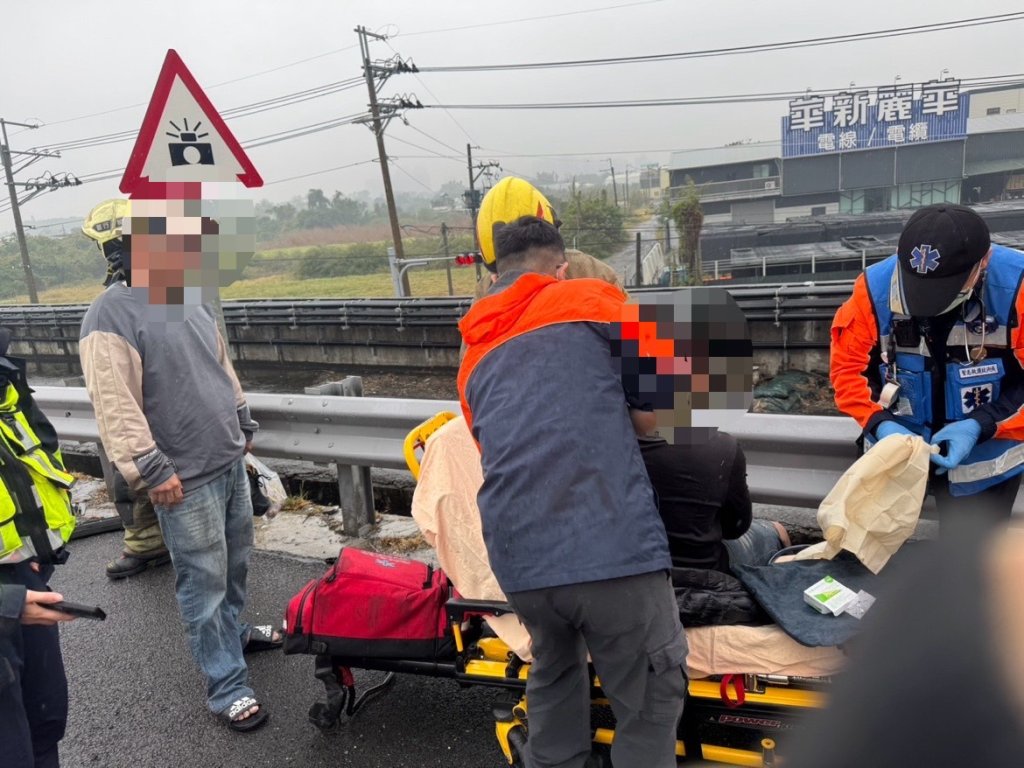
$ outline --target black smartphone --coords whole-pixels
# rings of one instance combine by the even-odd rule
[[[66,601],[64,601],[42,606],[44,607],[81,618],[97,620],[102,621],[106,619],[106,614],[101,608],[94,606],[90,606],[78,604]]]

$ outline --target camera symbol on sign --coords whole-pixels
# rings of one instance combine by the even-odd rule
[[[197,133],[203,122],[199,122],[189,130],[188,121],[183,119],[184,129],[179,128],[172,120],[168,122],[178,133],[165,132],[167,135],[179,141],[168,143],[168,147],[172,166],[195,165],[214,165],[213,149],[210,143],[199,141],[203,138],[208,137],[208,133]]]

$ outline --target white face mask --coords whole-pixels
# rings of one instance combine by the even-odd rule
[[[964,303],[970,297],[973,292],[973,288],[958,293],[951,303],[943,310],[937,314],[942,315],[947,313]]]
[[[983,282],[984,276],[984,268],[983,266],[976,278],[972,283],[970,288],[963,289],[955,296],[953,300],[943,311],[938,314],[942,315],[963,304]]]

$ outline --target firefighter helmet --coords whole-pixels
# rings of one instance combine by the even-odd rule
[[[548,199],[530,183],[520,178],[510,176],[500,180],[483,198],[477,218],[476,227],[483,262],[489,269],[494,270],[496,255],[494,245],[494,236],[496,228],[514,221],[524,216],[535,216],[557,226],[554,211]]]
[[[123,219],[130,216],[130,202],[125,199],[111,199],[103,202],[94,207],[90,212],[83,223],[82,230],[85,235],[96,242],[102,250],[105,243],[122,237]]]

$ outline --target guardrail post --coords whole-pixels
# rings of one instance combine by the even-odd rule
[[[368,526],[372,526],[375,521],[371,468],[367,466],[350,465],[336,462],[337,482],[344,534],[357,537]],[[358,376],[348,376],[341,380],[303,389],[306,395],[360,397],[363,393],[362,378]]]
[[[390,271],[392,279],[394,293],[397,298],[404,298],[399,270],[399,261],[393,246],[389,246],[387,250],[387,254]]]

